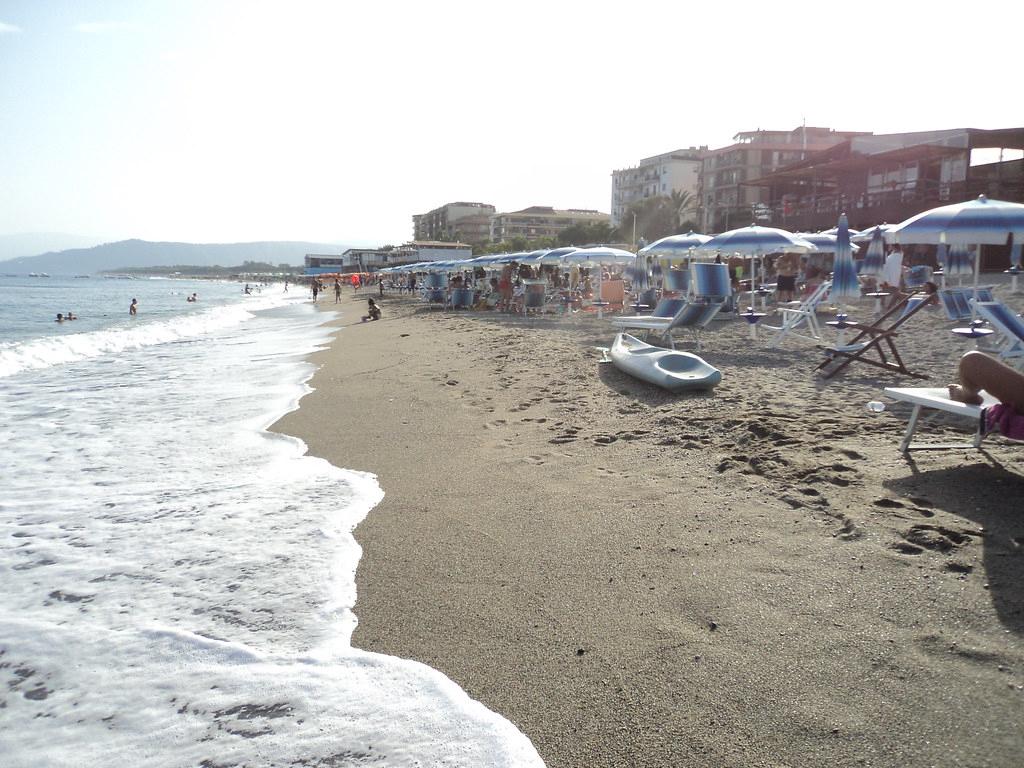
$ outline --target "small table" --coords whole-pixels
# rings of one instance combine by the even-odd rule
[[[865,296],[875,298],[874,311],[875,315],[881,314],[881,301],[883,297],[891,296],[891,294],[887,292],[878,291],[865,294]]]
[[[641,303],[633,303],[629,305],[633,308],[635,312],[639,314],[641,310],[645,310],[650,308],[650,305],[645,304]]]
[[[754,307],[749,307],[747,311],[738,315],[747,321],[750,328],[750,339],[757,339],[757,323],[766,316],[766,313],[755,311]]]
[[[975,326],[961,327],[952,329],[952,333],[966,339],[973,339],[978,347],[982,339],[994,333],[993,329]]]

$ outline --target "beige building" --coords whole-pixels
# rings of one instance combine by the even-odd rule
[[[426,213],[413,215],[414,237],[416,241],[437,241],[460,242],[476,245],[488,242],[490,235],[490,219],[496,210],[494,206],[489,204],[468,202],[456,202],[447,204]]]
[[[766,224],[771,221],[768,189],[748,183],[776,171],[781,167],[806,159],[857,136],[867,135],[859,132],[843,132],[824,127],[801,126],[790,131],[776,131],[762,130],[738,133],[734,138],[734,144],[707,152],[703,160],[699,198],[701,231],[709,233],[726,231],[755,223]]]
[[[490,229],[490,238],[492,242],[506,241],[516,237],[521,237],[531,240],[556,237],[562,231],[573,226],[600,223],[610,224],[610,215],[587,209],[569,209],[561,210],[545,206],[533,206],[520,211],[494,214],[491,218]]]
[[[678,150],[642,159],[636,167],[612,171],[611,225],[617,227],[622,224],[626,211],[633,203],[651,197],[670,197],[673,191],[687,192],[692,196],[695,209],[699,201],[699,189],[703,158],[708,152],[708,148],[704,146]]]

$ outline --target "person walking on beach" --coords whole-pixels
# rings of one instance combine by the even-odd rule
[[[130,316],[136,316],[137,312],[138,303],[136,298],[132,298],[129,310]]]
[[[336,277],[334,283],[335,303],[340,303],[341,289],[341,284],[340,279]]]
[[[313,301],[315,303],[317,303],[319,291],[319,282],[315,277],[312,281],[311,286]]]

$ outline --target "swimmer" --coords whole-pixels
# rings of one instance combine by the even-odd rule
[[[56,320],[56,322],[60,323],[64,322],[64,317],[62,313],[57,313]]]
[[[138,303],[136,298],[133,298],[130,305],[129,312],[131,316],[135,316],[137,313],[137,309]]]

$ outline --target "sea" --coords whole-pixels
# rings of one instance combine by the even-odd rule
[[[333,766],[542,766],[537,750],[514,725],[474,700],[446,676],[418,662],[362,651],[350,645],[358,614],[356,571],[361,549],[352,531],[384,496],[374,477],[308,456],[302,440],[267,431],[283,414],[298,407],[315,369],[308,356],[329,343],[345,344],[344,331],[327,324],[338,315],[312,306],[305,286],[243,284],[229,281],[0,276],[0,764],[8,768],[47,766]],[[70,311],[78,320],[55,322]]]

